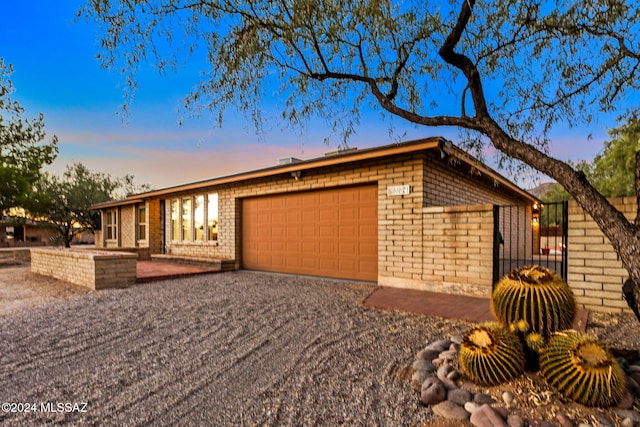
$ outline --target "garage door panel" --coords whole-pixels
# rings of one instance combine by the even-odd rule
[[[377,280],[377,186],[368,186],[323,190],[314,192],[294,193],[245,199],[242,208],[242,264],[243,268],[373,281]]]

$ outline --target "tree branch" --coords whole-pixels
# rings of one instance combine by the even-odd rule
[[[474,63],[466,56],[455,52],[455,48],[459,42],[471,16],[475,0],[464,0],[455,26],[449,34],[439,51],[439,54],[444,61],[462,71],[467,79],[469,88],[470,88],[474,105],[476,117],[489,117],[488,111],[479,72]]]

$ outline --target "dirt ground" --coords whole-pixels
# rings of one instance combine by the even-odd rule
[[[471,424],[443,420],[422,404],[409,383],[406,368],[426,343],[466,332],[473,324],[416,315],[367,309],[358,302],[372,290],[372,286],[337,281],[244,272],[231,272],[134,286],[128,289],[95,292],[30,273],[26,267],[0,268],[0,401],[22,403],[22,412],[0,412],[0,425],[30,426],[48,423],[75,425],[164,425],[269,426],[332,425],[447,426]],[[587,329],[613,347],[640,350],[640,337],[634,317],[593,314]],[[563,410],[580,422],[589,422],[593,412]],[[528,391],[527,377],[509,387],[513,390]],[[546,420],[546,408],[533,408],[532,417]],[[491,391],[499,398],[502,387]]]
[[[90,292],[85,288],[52,278],[30,273],[29,266],[6,264],[4,265],[0,264],[0,316],[9,314],[35,306],[46,304],[58,300],[67,299]]]

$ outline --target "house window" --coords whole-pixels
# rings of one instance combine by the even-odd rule
[[[106,212],[106,240],[115,240],[117,237],[117,211],[111,210]]]
[[[194,198],[194,217],[195,239],[197,241],[204,241],[205,237],[205,231],[204,227],[205,221],[204,199],[204,195],[199,195]]]
[[[180,215],[179,200],[171,200],[171,233],[172,231],[171,238],[173,240],[181,240],[180,229]]]
[[[192,197],[171,200],[171,239],[175,241],[216,241],[218,237],[218,193],[210,193],[205,195],[196,195]]]
[[[208,240],[215,241],[218,237],[218,193],[209,193],[207,196],[207,213],[208,235]]]
[[[182,201],[182,240],[188,241],[192,240],[192,217],[193,213],[191,209],[192,203],[191,198],[183,198]]]
[[[137,240],[145,240],[146,238],[147,223],[146,218],[146,205],[139,205],[137,209]]]

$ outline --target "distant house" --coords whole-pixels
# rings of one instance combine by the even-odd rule
[[[533,205],[537,199],[441,137],[420,140],[360,150],[354,149],[330,153],[322,157],[301,161],[294,158],[283,159],[275,166],[152,191],[93,206],[101,211],[102,229],[96,236],[96,246],[138,252],[141,258],[222,259],[239,269],[310,275],[376,282],[381,285],[417,288],[447,292],[489,295],[492,283],[492,253],[494,238],[494,224],[490,214],[492,205]]]
[[[26,218],[10,216],[0,217],[0,247],[16,247],[39,246],[50,244],[54,234],[49,228],[45,227],[41,224]]]

